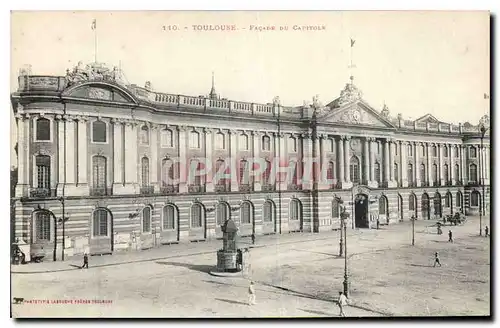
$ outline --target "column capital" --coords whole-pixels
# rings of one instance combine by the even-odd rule
[[[308,139],[312,137],[310,133],[308,132],[304,133],[299,134],[299,136],[303,139]]]
[[[351,136],[343,136],[343,140],[345,141],[349,141],[351,138]]]
[[[203,130],[205,134],[209,134],[213,133],[214,129],[212,128],[204,128]]]
[[[71,115],[64,115],[63,118],[63,120],[70,122],[76,121],[77,120],[77,116]]]
[[[366,139],[365,137],[366,141],[371,142],[375,142],[376,140],[376,138],[374,137],[366,137]]]
[[[263,133],[259,131],[252,131],[254,130],[250,131],[250,133],[251,135],[259,137],[259,136],[263,135]]]
[[[240,134],[238,130],[232,129],[230,129],[226,132],[228,132],[228,134],[232,135],[236,135]]]
[[[155,123],[151,123],[150,125],[150,129],[153,130],[158,130],[160,127],[160,125]]]

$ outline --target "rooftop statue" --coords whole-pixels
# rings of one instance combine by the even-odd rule
[[[351,82],[346,84],[345,88],[341,91],[340,97],[338,99],[337,105],[342,106],[346,104],[351,103],[362,98],[362,93],[353,83],[353,77],[351,77]]]
[[[66,78],[67,86],[80,82],[87,81],[107,81],[120,82],[120,73],[117,67],[115,67],[111,70],[101,63],[94,63],[85,65],[80,61],[72,70],[66,69]]]

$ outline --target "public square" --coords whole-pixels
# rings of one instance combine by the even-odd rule
[[[12,297],[25,298],[24,304],[12,304],[12,312],[14,317],[221,317],[338,317],[339,311],[335,302],[344,280],[344,258],[339,257],[339,230],[318,234],[302,233],[260,237],[251,251],[249,276],[231,277],[216,277],[209,274],[216,266],[216,252],[222,245],[221,241],[173,245],[132,254],[91,257],[89,270],[75,268],[82,263],[80,257],[63,262],[32,264],[12,267]],[[417,220],[415,224],[415,246],[411,246],[412,227],[409,221],[373,229],[348,230],[347,243],[350,304],[345,310],[347,317],[368,316],[421,316],[490,315],[490,238],[479,237],[479,217],[468,217],[468,222],[459,226],[443,226],[443,235],[437,235],[434,221]],[[30,304],[25,301],[34,300],[102,300],[112,302],[105,304]],[[249,278],[255,281],[257,304],[252,306],[247,305]],[[436,250],[440,255],[442,267],[432,267]],[[448,242],[448,229],[453,231],[454,243]],[[483,218],[482,226],[489,225],[489,220]],[[249,240],[243,239],[242,244],[247,248]]]

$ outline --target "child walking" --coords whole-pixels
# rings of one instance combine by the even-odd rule
[[[250,285],[248,291],[248,305],[255,305],[256,303],[256,299],[254,286],[254,282],[252,281],[251,280]]]
[[[82,266],[81,269],[86,268],[88,269],[89,268],[88,263],[88,254],[86,253],[84,253],[84,256],[83,261],[84,261]]]

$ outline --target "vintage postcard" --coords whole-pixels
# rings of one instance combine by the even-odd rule
[[[15,318],[79,317],[162,318],[416,317],[491,316],[490,183],[490,13],[483,11],[371,11],[272,11],[131,11],[13,12],[11,18],[11,316]]]

